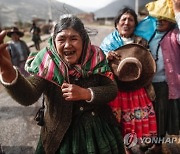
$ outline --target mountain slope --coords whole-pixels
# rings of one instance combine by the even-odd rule
[[[82,13],[83,11],[81,10],[66,4],[58,2],[59,1],[53,0],[0,0],[0,26],[8,26],[13,25],[13,23],[18,21],[27,22],[31,22],[32,18],[34,17],[41,18],[47,20],[51,18],[51,14],[53,20],[57,20],[61,14],[69,13],[76,14]],[[50,13],[50,9],[51,11],[53,13]]]
[[[112,18],[116,16],[119,10],[126,6],[127,6],[135,10],[135,0],[117,0],[108,5],[94,12],[95,13],[95,17],[96,19],[99,18]],[[144,5],[152,0],[139,0],[139,8],[144,7],[142,6],[146,6]]]

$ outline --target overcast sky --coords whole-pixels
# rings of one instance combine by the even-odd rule
[[[94,11],[107,5],[116,0],[57,0],[57,1],[71,5],[80,9],[84,11],[88,11],[89,12]]]

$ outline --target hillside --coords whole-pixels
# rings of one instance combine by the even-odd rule
[[[27,22],[31,22],[33,17],[41,18],[47,20],[50,18],[50,9],[52,13],[52,18],[53,20],[57,20],[61,14],[67,13],[78,14],[84,12],[81,10],[66,4],[59,2],[55,0],[0,0],[0,26],[4,27],[5,26],[9,26],[13,25],[13,23],[18,21]]]
[[[135,10],[135,0],[117,0],[108,5],[94,12],[95,14],[95,19],[102,18],[114,18],[117,14],[119,10],[126,6],[127,6]],[[139,9],[145,6],[145,4],[151,1],[152,0],[139,0]]]

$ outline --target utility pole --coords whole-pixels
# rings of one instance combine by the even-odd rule
[[[140,14],[138,13],[139,11],[139,0],[135,0],[135,11],[138,16]]]
[[[51,0],[48,0],[49,4],[49,11],[48,12],[49,20],[52,20],[52,13]]]

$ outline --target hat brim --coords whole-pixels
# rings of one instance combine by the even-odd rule
[[[115,78],[118,84],[119,89],[128,91],[129,90],[135,90],[144,87],[150,83],[151,83],[153,77],[156,71],[156,65],[155,61],[152,56],[148,49],[138,44],[131,43],[123,46],[119,48],[115,51],[121,58],[121,60],[113,59],[113,60],[109,62],[109,64],[112,70],[115,75]],[[141,62],[142,66],[142,71],[140,76],[137,80],[131,81],[121,81],[118,77],[117,68],[120,61],[128,57],[134,57],[136,58]],[[129,71],[130,70],[127,70],[127,74]]]
[[[18,37],[23,37],[24,35],[24,33],[19,31],[15,31],[11,32],[7,32],[7,36],[9,37],[13,36],[11,35],[15,33],[18,35],[20,36]]]

